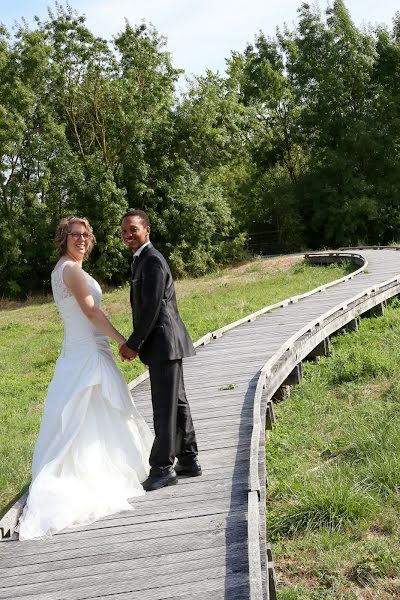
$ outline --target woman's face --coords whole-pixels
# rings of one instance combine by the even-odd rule
[[[81,263],[87,251],[89,243],[89,234],[86,228],[83,224],[79,223],[73,223],[71,226],[71,230],[68,234],[67,239],[67,253],[70,257]]]

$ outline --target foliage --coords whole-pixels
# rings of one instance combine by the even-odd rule
[[[244,223],[248,231],[278,231],[283,250],[299,249],[303,245],[316,248],[369,242],[386,244],[395,237],[399,222],[398,196],[399,170],[397,142],[399,118],[398,88],[399,58],[398,15],[394,21],[393,33],[381,27],[376,30],[362,31],[355,27],[342,0],[335,0],[324,16],[306,2],[300,6],[298,24],[292,31],[285,27],[269,39],[261,32],[242,54],[233,53],[229,65],[238,84],[240,101],[249,109],[247,131],[251,131],[248,148],[251,158],[251,165],[241,183],[247,214]]]
[[[324,13],[307,3],[300,4],[298,23],[291,29],[286,26],[269,38],[261,30],[242,52],[231,51],[224,76],[210,71],[187,80],[186,92],[178,94],[176,87],[182,71],[174,67],[163,36],[149,24],[126,25],[111,43],[92,34],[81,15],[58,3],[43,22],[37,19],[32,30],[23,21],[11,35],[0,27],[0,287],[2,296],[16,296],[46,289],[55,257],[52,244],[53,231],[61,215],[76,213],[90,218],[99,242],[90,260],[90,270],[105,283],[120,284],[126,280],[126,255],[117,232],[119,219],[128,206],[147,210],[152,221],[152,240],[169,258],[176,275],[199,274],[242,258],[248,238],[259,236],[277,240],[275,247],[281,252],[364,243],[387,244],[396,239],[400,224],[400,33],[400,14],[394,16],[392,30],[382,26],[359,30],[351,20],[343,0],[334,0]]]
[[[0,189],[0,244],[4,252],[0,261],[0,284],[2,295],[11,296],[42,290],[49,286],[49,276],[55,257],[51,239],[60,216],[71,214],[85,215],[93,226],[98,242],[90,260],[90,270],[102,281],[117,284],[126,280],[126,254],[117,233],[120,216],[130,206],[143,209],[149,213],[153,226],[153,241],[169,255],[177,273],[198,273],[243,256],[243,238],[238,238],[229,205],[218,184],[198,172],[179,151],[177,103],[174,87],[180,72],[172,66],[169,53],[164,50],[165,41],[153,27],[143,24],[133,27],[128,23],[111,44],[93,35],[85,24],[85,18],[76,14],[71,8],[58,5],[45,22],[36,19],[36,28],[31,31],[23,22],[11,40],[3,29],[0,33]]]

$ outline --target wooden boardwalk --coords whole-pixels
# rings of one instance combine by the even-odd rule
[[[118,514],[83,528],[59,534],[48,540],[20,542],[12,540],[0,543],[0,599],[82,600],[92,598],[104,600],[159,600],[164,599],[223,600],[253,600],[270,597],[265,541],[264,507],[265,503],[264,418],[271,397],[307,354],[338,328],[353,322],[358,314],[383,305],[384,300],[400,292],[400,253],[393,249],[375,250],[355,250],[368,262],[367,269],[352,279],[276,309],[230,330],[198,349],[197,356],[185,361],[185,381],[198,439],[203,477],[182,479],[177,486],[162,489],[133,500],[135,511]],[[151,425],[151,408],[149,382],[144,380],[132,390],[136,405]],[[249,523],[248,516],[252,493],[258,496],[255,521],[253,506]],[[255,447],[257,477],[250,475],[250,459]],[[259,403],[254,420],[254,402],[259,390]],[[257,414],[260,415],[261,429],[256,428]]]

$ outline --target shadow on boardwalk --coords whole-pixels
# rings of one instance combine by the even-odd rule
[[[248,599],[250,595],[248,562],[247,557],[247,546],[241,541],[247,538],[247,519],[246,512],[243,508],[243,500],[238,508],[238,499],[243,498],[244,492],[247,500],[248,484],[248,467],[250,452],[249,439],[251,429],[245,415],[252,410],[255,390],[259,375],[258,371],[250,381],[244,397],[241,413],[241,420],[238,433],[238,441],[232,478],[230,505],[226,521],[226,563],[225,600],[241,600]]]

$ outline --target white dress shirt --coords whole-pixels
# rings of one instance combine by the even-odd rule
[[[138,258],[144,248],[150,244],[150,241],[149,241],[145,243],[136,251],[135,252],[133,256]]]

